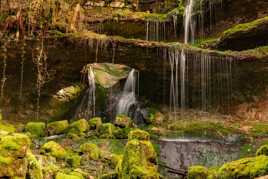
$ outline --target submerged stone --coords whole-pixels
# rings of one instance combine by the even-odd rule
[[[41,147],[41,152],[47,154],[48,154],[56,158],[61,159],[65,158],[67,154],[66,150],[59,144],[53,141],[50,141],[46,143]]]
[[[100,158],[101,152],[99,148],[96,144],[90,143],[85,143],[80,146],[80,151],[85,154],[88,155],[89,159],[98,160]]]
[[[51,135],[56,135],[61,134],[65,132],[69,126],[69,124],[67,120],[63,120],[61,121],[57,121],[49,123],[48,122],[47,128],[48,134]]]
[[[27,123],[25,127],[25,131],[29,132],[32,136],[37,137],[41,137],[45,136],[45,134],[46,124],[43,122],[31,122]]]
[[[150,134],[147,132],[143,130],[137,129],[130,131],[130,133],[128,135],[128,140],[134,140],[132,139],[143,140],[150,140]]]

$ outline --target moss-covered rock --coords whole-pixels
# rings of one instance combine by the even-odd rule
[[[85,143],[81,145],[80,146],[80,150],[81,152],[89,157],[89,159],[98,160],[100,158],[101,152],[99,148],[96,144],[90,143]]]
[[[125,150],[122,161],[120,167],[118,167],[119,173],[119,178],[121,179],[140,178],[144,179],[147,178],[158,179],[159,177],[155,163],[156,159],[156,153],[150,141],[138,140],[134,139],[129,141],[128,142],[125,148]]]
[[[28,162],[26,158],[27,151],[29,150],[31,143],[31,142],[28,136],[23,134],[15,133],[11,135],[1,135],[0,138],[0,178],[2,177],[15,178],[25,178],[27,170]]]
[[[72,167],[76,167],[80,166],[81,160],[81,156],[76,153],[70,152],[69,151],[66,157],[66,162]]]
[[[4,122],[0,120],[0,133],[3,132],[1,133],[7,132],[8,133],[12,133],[16,131],[16,129],[13,125],[6,123],[4,123]]]
[[[102,138],[114,138],[114,135],[116,128],[112,123],[105,123],[101,125],[99,132],[99,136]]]
[[[27,123],[25,127],[25,131],[30,133],[32,136],[37,137],[41,137],[45,136],[46,130],[45,132],[46,126],[47,125],[43,122],[31,122]]]
[[[93,118],[88,121],[89,127],[91,130],[98,130],[102,124],[102,119],[99,117],[95,117]]]
[[[61,134],[65,132],[69,126],[69,124],[67,120],[61,120],[63,121],[58,121],[52,122],[47,124],[47,130],[49,135],[54,135]]]
[[[79,120],[74,122],[70,124],[69,129],[69,133],[81,135],[80,134],[86,133],[84,132],[88,131],[89,127],[87,120],[83,119],[81,119]]]
[[[46,143],[41,147],[41,152],[47,154],[48,154],[56,158],[61,159],[65,158],[67,155],[67,153],[65,149],[59,144],[53,141],[50,141]]]
[[[261,155],[265,155],[268,156],[268,145],[264,145],[262,146],[257,150],[256,154],[257,156]]]
[[[267,45],[268,41],[267,33],[268,23],[268,16],[251,22],[237,25],[225,31],[219,40],[216,44],[216,48],[227,50],[227,49],[234,50],[240,50],[254,48],[258,46],[260,46]]]
[[[218,171],[217,173],[217,177],[223,179],[228,179],[247,178],[254,178],[260,176],[266,175],[268,172],[268,156],[262,156],[264,155],[250,158],[245,158],[235,161],[224,164]]]
[[[80,174],[76,172],[74,172],[67,174],[62,172],[58,172],[55,178],[56,179],[84,179],[83,175]]]
[[[125,115],[118,115],[118,117],[117,115],[114,123],[115,125],[123,128],[127,127],[131,127],[132,126],[132,122],[131,118]]]
[[[134,140],[132,139],[143,140],[150,140],[150,134],[147,132],[139,129],[135,129],[135,130],[130,131],[128,135],[128,140]]]
[[[41,164],[32,153],[33,152],[29,151],[27,153],[28,169],[28,174],[30,179],[43,179],[43,173]]]
[[[206,167],[200,166],[192,166],[194,167],[190,167],[188,171],[188,175],[187,178],[190,179],[207,179],[207,178],[209,174],[208,169]]]

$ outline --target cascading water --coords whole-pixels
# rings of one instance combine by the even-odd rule
[[[137,104],[136,95],[137,95],[136,90],[138,87],[138,72],[134,69],[132,69],[129,74],[124,86],[124,88],[117,105],[117,114],[120,114],[129,115],[131,107],[132,107]]]
[[[87,71],[86,78],[88,87],[82,99],[80,104],[76,110],[74,117],[75,118],[84,118],[89,119],[94,116],[95,116],[96,110],[96,94],[95,96],[96,91],[95,76],[92,67],[88,67],[90,68]]]

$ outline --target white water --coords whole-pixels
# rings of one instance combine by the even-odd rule
[[[120,97],[119,101],[117,105],[117,114],[123,114],[128,115],[131,107],[136,104],[137,104],[136,95],[136,88],[138,88],[138,74],[136,70],[134,69],[132,69],[128,76],[127,80],[126,80],[122,94]]]
[[[87,80],[88,87],[82,99],[80,104],[76,110],[74,117],[75,118],[84,118],[88,119],[94,116],[95,116],[96,110],[96,92],[95,75],[93,70],[91,66],[87,72],[86,80]]]

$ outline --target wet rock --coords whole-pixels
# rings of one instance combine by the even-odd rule
[[[132,126],[132,122],[131,118],[125,115],[118,115],[118,117],[117,115],[114,123],[115,125],[123,128],[127,127],[131,127]]]
[[[25,131],[30,133],[32,136],[37,137],[41,137],[45,136],[46,130],[45,132],[46,126],[47,125],[43,122],[31,122],[27,123],[25,127]]]
[[[102,119],[99,117],[95,117],[93,118],[88,121],[89,127],[89,129],[94,130],[98,130],[102,124]]]
[[[138,129],[137,129],[130,131],[130,132],[128,136],[128,140],[134,140],[132,139],[141,140],[150,140],[150,134],[148,132]]]
[[[257,150],[256,154],[257,156],[261,155],[265,155],[268,156],[268,145],[264,145],[262,146]]]
[[[61,120],[63,121],[58,121],[52,122],[47,124],[47,130],[49,135],[55,135],[62,134],[66,131],[69,126],[69,124],[67,120]]]
[[[85,143],[80,146],[80,151],[85,154],[90,158],[88,159],[97,160],[100,158],[100,154],[101,154],[100,150],[96,144],[90,143]]]
[[[237,25],[225,31],[219,40],[216,44],[217,49],[230,50],[242,50],[254,48],[258,46],[262,46],[268,44],[267,30],[268,28],[268,17],[265,17],[248,23],[242,24]]]
[[[53,141],[52,141],[45,143],[41,148],[41,153],[44,153],[52,156],[58,159],[64,159],[66,157],[67,153],[65,149],[59,144]]]

